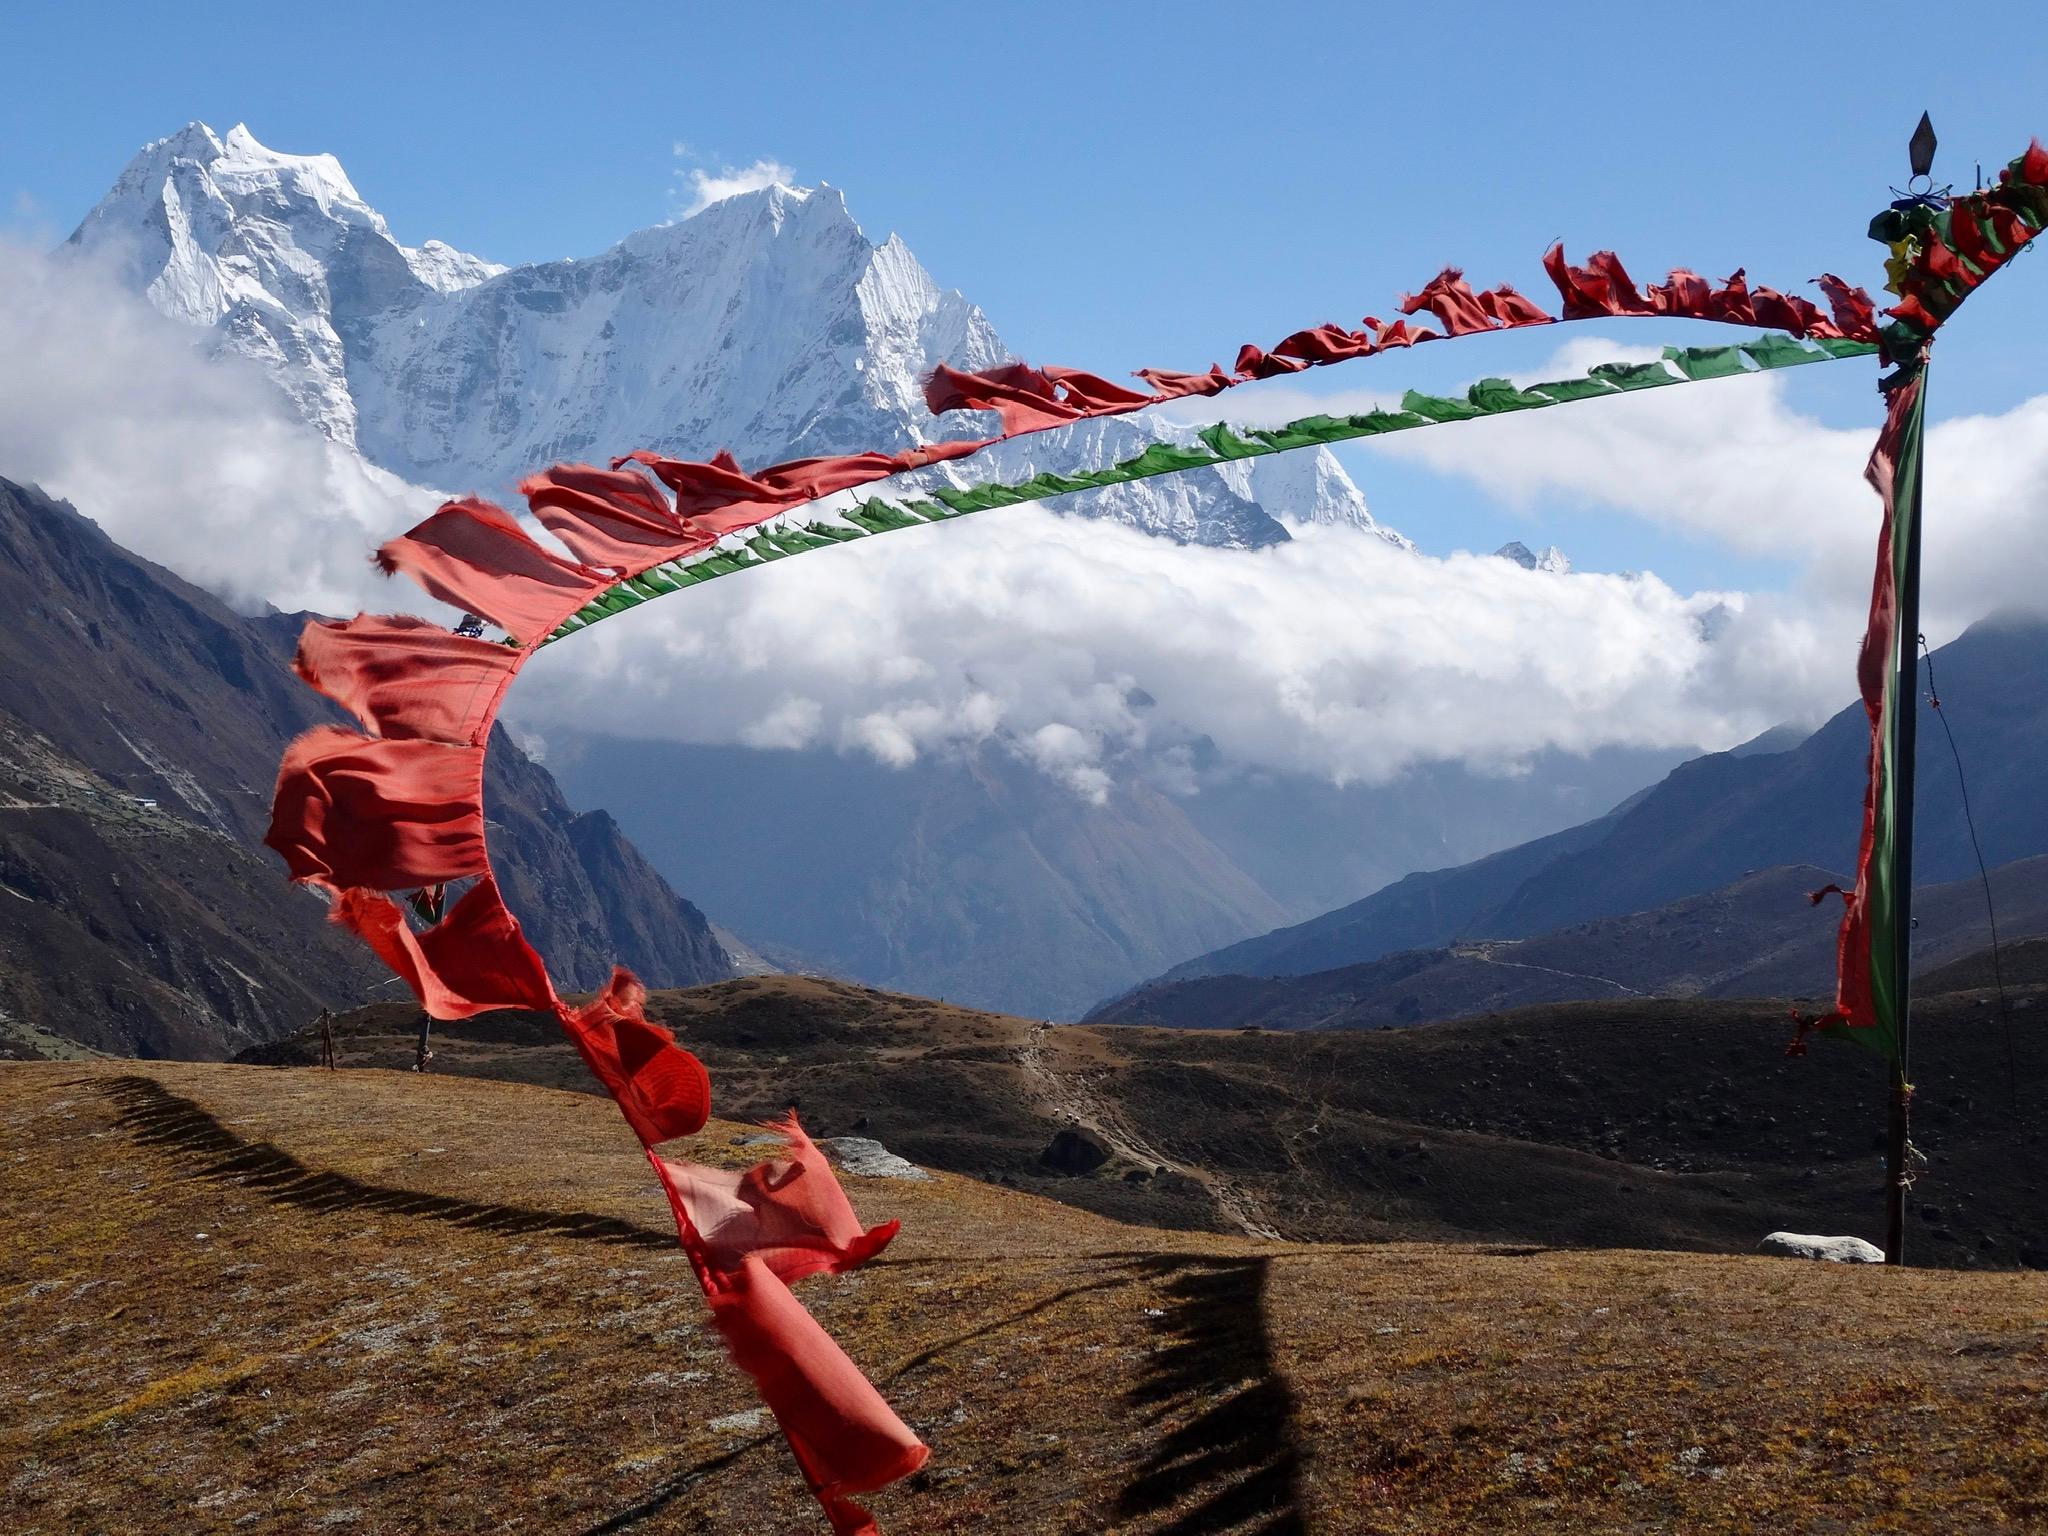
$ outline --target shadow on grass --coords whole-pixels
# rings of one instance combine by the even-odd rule
[[[424,1219],[500,1234],[564,1237],[621,1246],[676,1249],[676,1235],[616,1219],[583,1212],[551,1212],[504,1204],[489,1204],[371,1184],[338,1173],[311,1169],[272,1143],[243,1141],[200,1106],[146,1077],[121,1077],[102,1085],[122,1108],[115,1124],[141,1144],[163,1148],[192,1166],[192,1175],[252,1190],[273,1203],[315,1212],[363,1211]]]
[[[1151,1450],[1117,1499],[1117,1521],[1134,1523],[1196,1499],[1164,1524],[1146,1527],[1156,1536],[1209,1536],[1228,1531],[1248,1536],[1305,1536],[1292,1394],[1275,1368],[1264,1308],[1269,1258],[1163,1255],[1146,1261],[1169,1299],[1162,1316],[1152,1320],[1157,1344],[1127,1400],[1151,1427],[1173,1424],[1151,1440]]]
[[[961,1347],[1056,1310],[1079,1295],[1155,1282],[1169,1302],[1152,1324],[1156,1346],[1126,1401],[1148,1427],[1167,1425],[1116,1500],[1117,1527],[1163,1536],[1305,1536],[1292,1394],[1277,1373],[1263,1315],[1269,1258],[1103,1253],[1090,1256],[1111,1266],[1104,1277],[1070,1286],[920,1351],[875,1378],[885,1388]],[[660,1513],[707,1478],[777,1438],[761,1436],[674,1475],[581,1536],[615,1536]]]
[[[581,1536],[614,1536],[659,1513],[676,1499],[710,1476],[734,1463],[750,1452],[776,1442],[780,1435],[768,1434],[753,1438],[730,1450],[704,1460],[666,1480],[642,1499],[584,1531]]]

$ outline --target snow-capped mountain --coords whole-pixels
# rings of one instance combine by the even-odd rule
[[[1569,558],[1555,545],[1548,546],[1539,553],[1531,551],[1527,545],[1519,541],[1511,541],[1494,552],[1496,558],[1507,559],[1525,569],[1553,574],[1569,574],[1573,568]]]
[[[502,495],[526,470],[559,459],[597,459],[642,446],[697,458],[727,447],[749,466],[802,455],[903,447],[972,429],[966,420],[937,422],[923,407],[920,377],[940,359],[973,371],[1010,357],[984,314],[956,291],[941,289],[898,237],[870,243],[836,188],[771,186],[724,200],[689,218],[635,233],[599,256],[505,269],[435,241],[402,246],[331,156],[277,154],[239,125],[223,139],[197,122],[143,149],[70,239],[77,247],[114,250],[135,285],[166,315],[216,331],[218,348],[262,363],[309,423],[374,464],[417,484]],[[1065,497],[1057,506],[1195,543],[1248,548],[1286,540],[1288,522],[1338,523],[1380,532],[1355,485],[1325,449]],[[994,462],[1005,472],[1099,467],[1189,429],[1138,417],[1105,420],[1006,446]]]
[[[205,124],[191,123],[177,134],[144,147],[71,237],[71,245],[111,252],[159,311],[176,319],[216,330],[220,349],[261,362],[305,419],[342,445],[358,446],[359,415],[348,377],[351,346],[363,315],[400,309],[480,283],[506,270],[435,241],[413,250],[396,241],[382,217],[363,201],[334,157],[281,155],[267,149],[239,124],[222,141]]]

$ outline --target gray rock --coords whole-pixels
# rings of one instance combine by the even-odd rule
[[[1109,1161],[1110,1149],[1094,1131],[1080,1126],[1069,1126],[1058,1131],[1040,1155],[1039,1162],[1052,1171],[1063,1176],[1082,1176],[1093,1172]]]
[[[1767,1235],[1760,1245],[1760,1252],[1785,1257],[1836,1263],[1884,1263],[1883,1250],[1863,1239],[1851,1236],[1818,1236],[1779,1231]]]
[[[823,1139],[818,1143],[843,1171],[861,1177],[889,1178],[913,1181],[930,1181],[933,1175],[883,1147],[878,1141],[863,1137],[843,1136]]]

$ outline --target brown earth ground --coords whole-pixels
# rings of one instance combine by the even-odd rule
[[[994,1530],[1059,1533],[1982,1531],[2048,1529],[2048,1275],[1820,1266],[1750,1257],[1466,1245],[1316,1246],[1134,1228],[1021,1193],[943,1174],[929,1183],[848,1178],[864,1218],[902,1217],[903,1237],[863,1272],[804,1282],[803,1297],[934,1450],[928,1469],[873,1501],[890,1536]],[[606,1102],[540,1087],[378,1071],[70,1062],[0,1066],[0,1471],[9,1532],[718,1532],[763,1536],[823,1529],[789,1459],[721,1351],[634,1142]],[[688,1151],[730,1162],[743,1127],[716,1122]]]
[[[709,1066],[721,1115],[762,1119],[796,1100],[814,1134],[871,1136],[917,1163],[1027,1190],[1130,1223],[1324,1242],[1449,1241],[1748,1252],[1772,1229],[1882,1237],[1884,1068],[1872,1052],[1827,1041],[1792,1059],[1786,1002],[1642,999],[1555,1005],[1401,1030],[1290,1033],[1057,1026],[811,977],[763,976],[652,995],[649,1006]],[[2036,1110],[2048,1097],[2048,984],[2022,967],[2006,988],[2015,1011],[2001,1025],[1992,994],[1965,989],[1917,1001],[1914,1141],[1926,1157],[1913,1190],[1909,1249],[1917,1265],[2048,1269],[2048,1132]],[[597,1091],[551,1016],[500,1013],[434,1029],[435,1071]],[[342,1065],[405,1068],[413,1059],[419,1011],[393,1003],[352,1011],[337,1026]],[[1072,1123],[1095,1130],[1114,1156],[1090,1177],[1060,1177],[1039,1160],[1056,1133]],[[285,1062],[317,1059],[304,1034],[248,1054]]]

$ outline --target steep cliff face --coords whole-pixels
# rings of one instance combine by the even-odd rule
[[[0,1049],[34,1050],[43,1036],[139,1055],[221,1055],[301,1024],[321,1007],[387,996],[389,980],[352,939],[326,923],[324,903],[287,885],[275,858],[260,846],[279,754],[292,735],[335,714],[287,670],[299,617],[243,618],[175,576],[124,551],[81,515],[33,490],[0,480],[0,865]],[[582,828],[548,775],[506,741],[491,756],[490,807],[508,831],[498,852],[516,907],[565,986],[596,986],[616,958],[672,985],[731,974],[707,924],[606,827]]]
[[[701,912],[667,885],[603,812],[574,813],[552,776],[499,730],[486,760],[485,801],[493,859],[505,896],[561,988],[591,990],[601,986],[615,964],[624,964],[651,986],[690,985],[733,975],[733,968]]]

